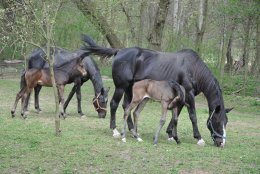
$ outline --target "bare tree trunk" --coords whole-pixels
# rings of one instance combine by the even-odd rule
[[[80,11],[86,16],[92,16],[89,18],[93,24],[97,26],[97,27],[101,32],[107,39],[112,48],[123,48],[124,46],[123,44],[116,35],[115,33],[104,17],[100,14],[96,12],[96,7],[94,1],[88,0],[75,0],[71,1],[74,2],[77,6]]]
[[[178,33],[178,21],[179,17],[178,19],[179,4],[179,0],[174,0],[173,4],[174,4],[173,19],[173,31],[174,33]]]
[[[160,50],[161,48],[162,38],[164,26],[167,14],[169,4],[169,0],[160,0],[159,5],[155,18],[154,24],[152,28],[152,30],[148,37],[149,44],[151,49]]]
[[[145,9],[147,8],[145,8],[147,5],[146,1],[141,1],[140,12],[140,18],[139,27],[137,40],[137,44],[141,47],[142,47],[143,41],[144,28],[145,24],[145,11],[146,13]]]
[[[257,21],[256,19],[257,23],[256,30],[256,48],[255,57],[255,61],[254,66],[255,64],[254,68],[255,66],[254,70],[256,73],[257,74],[260,76],[260,26],[259,17]]]
[[[230,33],[228,40],[227,53],[226,52],[227,62],[226,67],[225,69],[230,72],[231,72],[233,63],[232,50],[233,34],[235,28],[234,24],[231,28]]]
[[[199,14],[197,24],[196,26],[197,30],[195,45],[195,48],[198,53],[201,54],[201,47],[204,34],[206,26],[207,11],[208,7],[208,0],[200,0]]]

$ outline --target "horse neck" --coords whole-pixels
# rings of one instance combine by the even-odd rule
[[[90,79],[93,85],[95,93],[95,95],[98,95],[101,91],[101,90],[103,87],[103,83],[100,72],[99,71],[95,71],[97,72],[91,74],[90,72],[90,77],[91,75]]]
[[[219,85],[215,79],[211,81],[206,88],[203,88],[206,90],[202,91],[206,98],[208,103],[209,110],[210,114],[216,107],[216,106],[220,105],[223,109],[224,104],[221,90]]]

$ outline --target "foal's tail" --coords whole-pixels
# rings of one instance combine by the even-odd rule
[[[86,35],[82,35],[82,41],[86,42],[85,43],[85,44],[82,49],[87,51],[91,54],[93,54],[101,56],[107,58],[105,57],[110,57],[116,55],[119,50],[119,49],[112,48],[108,48],[97,45],[95,42],[90,36]]]
[[[26,71],[24,68],[21,73],[20,87],[20,89],[24,88],[26,85],[25,75]]]
[[[176,92],[178,97],[179,97],[178,101],[182,103],[180,104],[185,104],[185,93],[184,92],[186,91],[182,90],[182,87],[175,81],[170,81],[169,83],[172,89],[173,88]]]

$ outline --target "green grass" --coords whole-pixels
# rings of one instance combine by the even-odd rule
[[[20,116],[20,104],[17,110],[17,116],[11,119],[10,109],[14,101],[16,93],[19,89],[19,79],[0,79],[0,101],[1,105],[0,114],[0,173],[62,173],[66,174],[73,173],[260,173],[260,137],[260,118],[259,103],[254,103],[254,98],[246,97],[248,98],[232,99],[234,96],[224,96],[227,107],[238,106],[229,115],[229,122],[227,128],[227,143],[224,149],[216,148],[213,144],[205,124],[208,116],[206,103],[204,97],[198,96],[196,105],[197,107],[198,123],[202,136],[206,142],[206,146],[202,147],[198,146],[192,136],[192,127],[186,109],[181,113],[178,126],[178,131],[179,137],[182,143],[178,145],[174,142],[168,142],[165,131],[171,116],[168,114],[167,121],[159,137],[158,145],[155,147],[152,142],[153,135],[159,123],[160,105],[154,102],[149,102],[141,114],[139,125],[139,132],[144,142],[140,143],[136,142],[128,133],[126,143],[112,137],[112,132],[109,128],[110,116],[110,112],[105,119],[99,119],[95,110],[91,103],[93,96],[93,88],[90,82],[83,85],[82,96],[82,104],[83,112],[88,116],[84,119],[80,119],[76,110],[76,101],[74,97],[67,110],[69,115],[67,119],[61,121],[62,137],[55,137],[54,120],[54,102],[51,88],[43,88],[40,95],[40,103],[43,110],[41,114],[36,114],[33,108],[33,100],[31,100],[30,113],[25,121]],[[121,103],[117,113],[117,125],[120,131],[123,123],[122,120],[123,112]],[[109,98],[110,100],[113,92],[114,85],[110,79],[105,82],[106,87],[111,87]],[[66,97],[71,87],[71,85],[66,87]],[[245,105],[246,109],[240,108],[241,105]]]

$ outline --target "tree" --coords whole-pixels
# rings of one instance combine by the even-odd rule
[[[96,7],[95,2],[94,2],[90,0],[74,0],[73,2],[77,5],[78,9],[86,16],[91,16],[88,18],[95,26],[96,24],[97,29],[101,31],[101,32],[107,39],[112,48],[120,48],[124,47],[123,43],[122,43],[113,30],[106,20],[106,18],[97,12],[96,11]]]
[[[195,48],[198,53],[201,54],[201,47],[204,34],[206,26],[207,13],[208,5],[208,0],[200,0],[199,11],[198,20],[196,24],[196,29],[197,31],[195,45],[196,45]]]
[[[19,41],[22,45],[27,44],[33,45],[35,47],[42,48],[46,55],[45,60],[49,63],[50,67],[51,80],[52,80],[54,96],[55,96],[55,104],[56,108],[55,113],[55,125],[56,135],[59,136],[61,131],[60,130],[59,105],[59,101],[58,92],[55,81],[53,68],[54,60],[54,51],[51,50],[55,45],[53,29],[55,24],[55,22],[57,15],[62,3],[62,0],[54,1],[56,2],[43,0],[39,1],[27,0],[23,0],[21,1],[14,1],[10,8],[14,9],[16,11],[13,11],[16,17],[11,27],[12,29],[12,35],[17,37]],[[40,35],[44,44],[45,44],[46,49],[43,49],[37,38],[31,37],[35,35]]]
[[[163,32],[164,27],[166,18],[167,17],[167,13],[169,5],[169,0],[160,0],[159,4],[155,18],[154,23],[152,27],[151,33],[149,35],[148,39],[150,46],[151,49],[160,50],[161,48]]]

